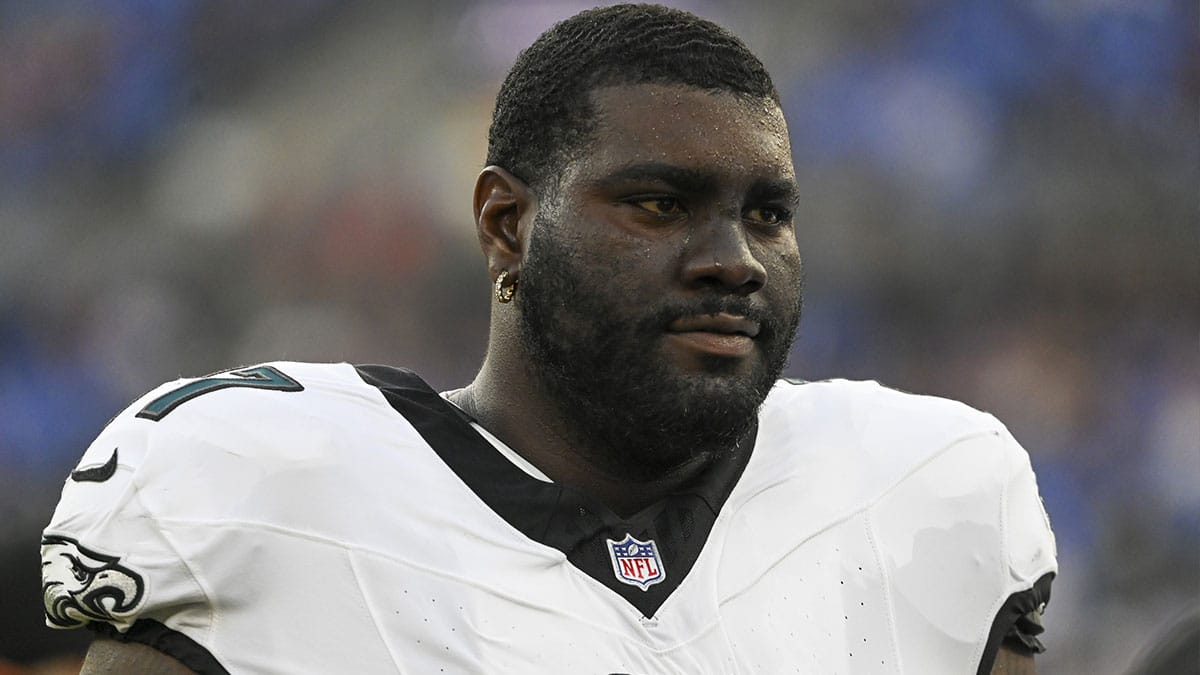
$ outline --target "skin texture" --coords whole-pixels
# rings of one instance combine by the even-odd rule
[[[554,480],[590,493],[622,515],[644,508],[736,446],[752,427],[756,410],[784,364],[800,312],[801,266],[791,218],[797,193],[786,126],[780,108],[769,100],[752,100],[680,86],[647,84],[601,88],[592,95],[599,123],[589,146],[561,172],[556,186],[540,198],[524,183],[499,167],[485,168],[476,185],[478,233],[494,279],[503,270],[519,283],[516,303],[493,305],[488,353],[478,377],[453,400]],[[720,356],[680,337],[672,322],[722,313],[729,317],[749,317],[757,332],[745,354]]]
[[[1032,655],[1020,653],[1002,645],[991,670],[991,675],[1036,675],[1035,661]]]
[[[138,673],[144,675],[186,675],[193,672],[177,660],[148,646],[135,643],[125,643],[107,639],[97,639],[91,645],[81,670],[81,675],[116,675],[124,673]]]

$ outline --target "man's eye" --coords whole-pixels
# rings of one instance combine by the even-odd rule
[[[769,225],[778,225],[786,223],[790,220],[791,214],[787,211],[783,209],[775,207],[757,207],[749,209],[745,212],[745,217],[749,220],[762,224]]]
[[[638,199],[630,202],[636,206],[657,215],[676,215],[682,212],[682,207],[679,201],[673,198],[659,197],[654,198]]]

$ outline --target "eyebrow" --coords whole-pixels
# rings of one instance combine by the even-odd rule
[[[782,202],[793,208],[799,205],[799,190],[795,181],[787,179],[759,179],[753,183],[748,193],[750,200],[757,202]]]
[[[720,180],[715,173],[658,162],[645,162],[626,166],[610,174],[590,181],[589,185],[596,189],[615,188],[627,183],[641,181],[665,183],[678,190],[689,193],[701,193],[713,191]],[[778,178],[760,178],[753,182],[748,191],[749,198],[753,201],[778,201],[794,206],[799,202],[798,188],[794,180]]]
[[[712,190],[717,184],[717,177],[711,173],[658,162],[646,162],[626,166],[614,172],[590,182],[592,186],[598,188],[616,187],[629,182],[647,181],[662,182],[685,192],[703,192]]]

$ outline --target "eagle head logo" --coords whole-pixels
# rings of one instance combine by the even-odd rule
[[[145,583],[142,576],[127,567],[119,564],[120,558],[90,550],[71,538],[59,535],[44,535],[41,547],[44,608],[48,622],[54,627],[73,628],[94,620],[121,625],[139,609],[145,596]]]

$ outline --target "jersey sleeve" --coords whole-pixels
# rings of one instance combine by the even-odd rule
[[[65,482],[61,498],[41,541],[41,561],[45,621],[49,627],[64,629],[86,627],[121,640],[130,635],[143,635],[153,627],[183,630],[201,641],[211,625],[208,597],[159,525],[158,516],[147,507],[140,490],[147,459],[164,447],[187,442],[186,437],[171,434],[165,426],[136,415],[149,400],[180,385],[176,381],[151,392],[116,417],[96,438]],[[165,489],[187,490],[184,480]]]
[[[914,663],[949,656],[947,647],[923,643],[923,636],[934,634],[949,636],[963,655],[955,669],[988,673],[1002,642],[1023,643],[1031,652],[1040,649],[1041,616],[1057,566],[1054,537],[1040,499],[1027,453],[998,422],[958,439],[919,468],[879,502],[874,510],[881,546],[889,562],[897,627],[902,652],[912,652]]]
[[[1056,545],[1051,527],[1040,496],[1028,454],[1007,431],[997,433],[999,441],[1005,448],[1008,470],[1003,502],[1005,545],[1009,558],[1008,565],[1011,576],[1020,579],[1020,589],[1010,594],[995,615],[981,659],[980,672],[988,672],[1002,644],[1020,653],[1033,654],[1045,652],[1045,648],[1039,637],[1044,632],[1043,615],[1050,598],[1052,580],[1057,572]]]

